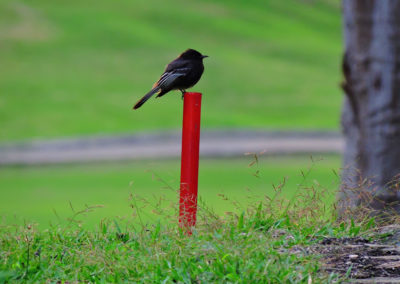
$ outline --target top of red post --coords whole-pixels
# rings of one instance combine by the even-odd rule
[[[183,94],[188,95],[195,96],[199,96],[200,95],[201,97],[202,93],[196,92],[186,92]]]

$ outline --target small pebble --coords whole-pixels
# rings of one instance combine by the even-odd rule
[[[352,254],[348,256],[350,260],[351,259],[355,259],[358,258],[358,255],[354,254]]]

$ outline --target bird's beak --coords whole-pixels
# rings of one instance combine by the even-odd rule
[[[202,55],[202,59],[209,57],[208,55]]]

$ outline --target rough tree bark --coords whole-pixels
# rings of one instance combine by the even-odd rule
[[[400,196],[397,182],[400,172],[400,0],[343,0],[344,32],[345,50],[343,60],[343,67],[344,81],[342,86],[346,95],[342,112],[342,127],[346,142],[344,158],[344,167],[342,175],[342,188],[339,198],[340,211],[343,215],[348,208],[362,207],[373,208],[375,213],[394,210],[400,213]]]

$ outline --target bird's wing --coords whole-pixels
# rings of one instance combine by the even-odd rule
[[[186,75],[190,69],[191,68],[182,67],[184,68],[179,68],[164,72],[156,84],[158,86],[162,88],[160,89],[170,89],[170,88],[173,84],[177,78],[181,77]]]
[[[179,69],[184,68],[188,68],[190,65],[190,61],[181,59],[182,58],[178,58],[174,60],[167,65],[164,72],[170,72]]]

